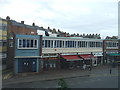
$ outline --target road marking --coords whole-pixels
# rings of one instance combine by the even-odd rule
[[[3,75],[3,80],[8,79],[11,77],[12,77],[12,75],[14,74],[10,73],[8,74],[4,76]]]

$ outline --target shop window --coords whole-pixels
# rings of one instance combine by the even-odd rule
[[[53,67],[56,68],[56,64],[53,64]]]
[[[52,64],[50,64],[50,68],[52,68]]]

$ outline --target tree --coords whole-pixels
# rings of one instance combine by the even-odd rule
[[[61,90],[63,89],[64,90],[68,88],[68,86],[64,79],[62,78],[60,79],[59,80],[58,85],[60,86]]]

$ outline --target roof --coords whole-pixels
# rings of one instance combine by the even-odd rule
[[[23,24],[14,20],[10,20],[13,25],[23,27],[29,28],[37,30],[39,29],[40,30],[44,30],[44,28],[38,26],[34,26],[25,24]]]
[[[74,37],[55,37],[43,36],[43,39],[67,39],[80,40],[92,40],[101,41],[102,43],[103,39],[94,39],[86,38]]]

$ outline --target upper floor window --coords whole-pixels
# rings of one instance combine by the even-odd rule
[[[25,48],[30,49],[37,49],[38,47],[38,40],[36,39],[18,39],[18,48],[21,49]]]

